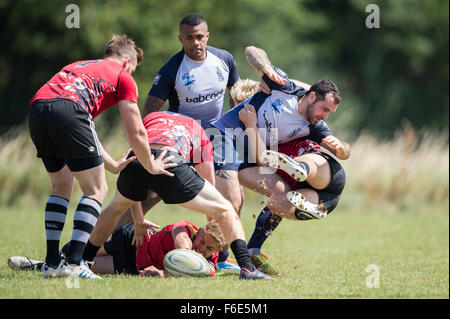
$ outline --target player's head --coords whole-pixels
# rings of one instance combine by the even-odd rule
[[[115,34],[108,42],[105,49],[104,54],[104,58],[111,58],[117,60],[121,65],[122,63],[124,67],[129,73],[133,73],[138,65],[142,63],[143,59],[143,50],[136,46],[135,42],[129,38],[125,34],[120,36]]]
[[[178,37],[180,42],[182,43],[185,54],[190,58],[194,60],[200,61],[206,59],[206,50],[207,42],[209,38],[208,26],[206,20],[200,14],[190,13],[183,17],[179,25],[179,33]]]
[[[311,86],[306,96],[307,102],[306,109],[305,111],[307,120],[312,124],[315,124],[321,120],[327,120],[329,114],[335,112],[337,108],[341,101],[341,98],[339,90],[333,82],[329,80],[320,80]]]
[[[230,90],[230,95],[236,105],[247,99],[251,96],[260,91],[259,82],[249,79],[239,79],[232,87]]]
[[[195,237],[193,241],[193,250],[201,254],[206,258],[210,257],[214,253],[226,248],[227,248],[227,243],[223,235],[217,222],[212,221],[207,223],[204,227],[200,228]]]

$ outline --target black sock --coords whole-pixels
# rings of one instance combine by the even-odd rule
[[[248,269],[250,271],[254,271],[255,269],[251,261],[248,251],[247,246],[245,241],[241,239],[236,239],[231,243],[230,247],[233,253],[236,258],[239,267]]]
[[[225,252],[219,252],[219,256],[217,261],[218,263],[222,262],[226,262],[227,259],[229,255],[229,252],[227,251]]]
[[[83,256],[83,260],[88,261],[93,261],[98,251],[101,247],[102,246],[97,246],[93,245],[90,241],[88,241],[84,249]]]

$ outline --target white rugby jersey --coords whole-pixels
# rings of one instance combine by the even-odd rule
[[[183,114],[200,121],[204,124],[208,124],[218,119],[222,113],[224,98],[227,88],[232,86],[239,78],[234,58],[229,52],[209,46],[207,46],[207,56],[205,60],[201,61],[196,61],[189,58],[182,50],[170,58],[164,66],[159,71],[155,78],[149,94],[163,100],[169,99],[169,111]]]
[[[284,85],[280,85],[270,79],[264,74],[263,79],[272,91],[270,96],[260,91],[248,99],[242,102],[226,113],[218,120],[213,123],[213,126],[230,136],[235,138],[240,129],[245,130],[245,126],[239,119],[239,111],[243,108],[244,104],[250,104],[254,106],[258,116],[257,127],[267,134],[261,136],[266,141],[266,148],[275,143],[282,144],[298,138],[306,138],[311,140],[320,144],[323,138],[332,134],[325,122],[321,121],[313,125],[302,115],[298,111],[298,98],[306,94],[308,91],[288,79],[287,75],[280,69],[273,67],[277,72],[288,80]]]

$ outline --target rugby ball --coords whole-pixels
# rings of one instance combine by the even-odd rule
[[[174,249],[166,254],[163,260],[164,267],[171,275],[175,276],[202,277],[206,277],[214,275],[215,271],[215,268],[210,266],[210,263],[200,254],[194,251],[186,249]]]

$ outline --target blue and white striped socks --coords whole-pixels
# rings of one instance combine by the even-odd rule
[[[69,251],[67,255],[67,262],[70,264],[80,264],[85,246],[94,228],[101,210],[101,203],[100,203],[94,199],[86,197],[82,197],[74,214],[74,227],[70,244]]]
[[[56,266],[60,263],[59,246],[62,231],[65,223],[68,205],[69,201],[64,198],[52,195],[48,199],[45,210],[45,223],[46,235],[47,253],[45,261],[48,264],[52,266]]]

